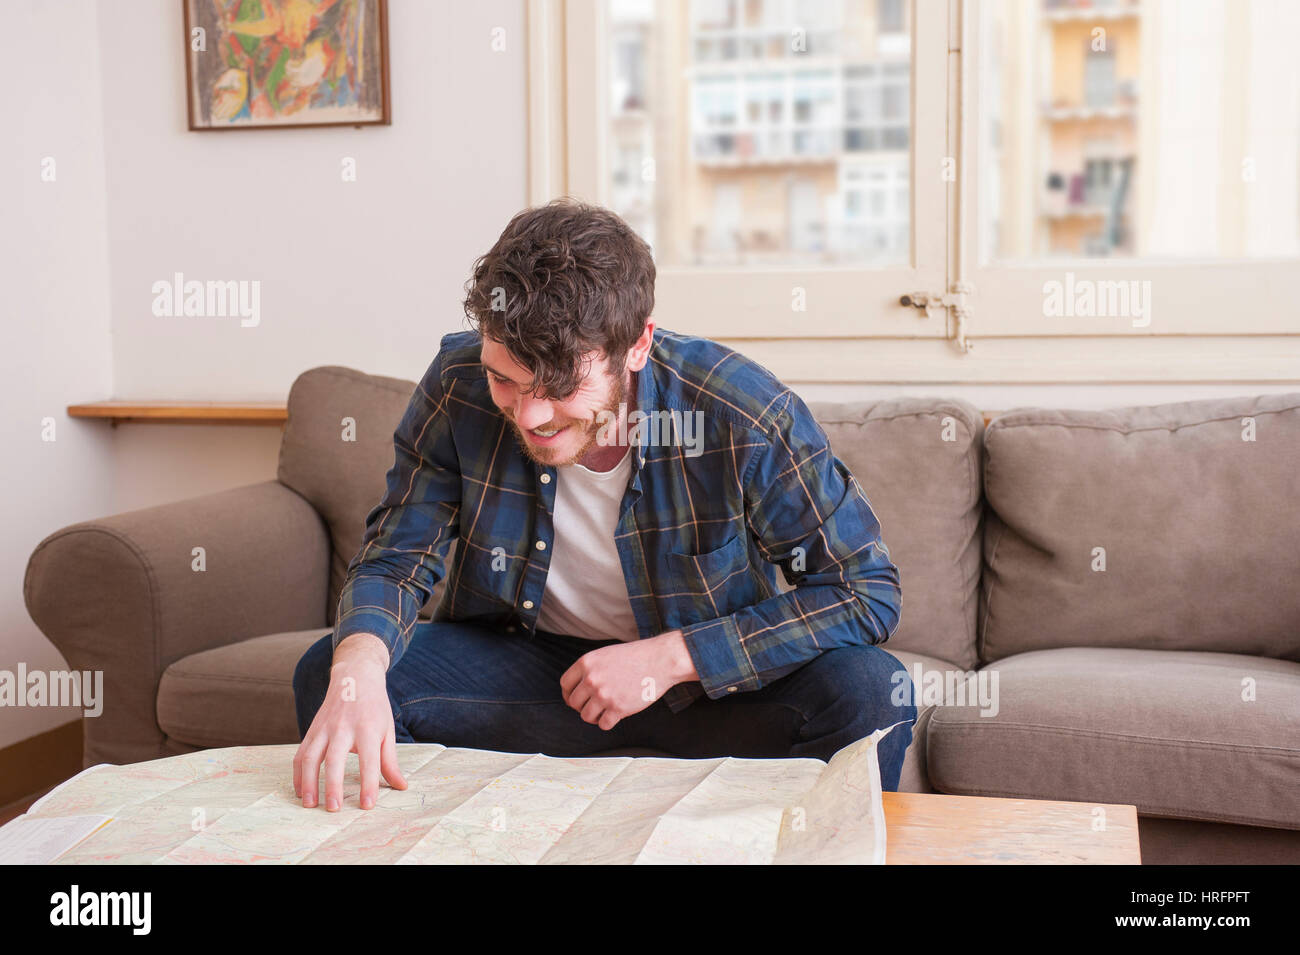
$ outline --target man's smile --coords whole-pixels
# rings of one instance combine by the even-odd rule
[[[568,428],[568,424],[558,428],[544,429],[529,429],[525,431],[526,436],[535,443],[540,444],[550,444],[554,442],[562,432]]]

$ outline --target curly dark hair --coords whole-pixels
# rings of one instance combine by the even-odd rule
[[[641,335],[654,306],[655,265],[648,244],[617,215],[607,209],[566,196],[515,214],[493,247],[474,262],[472,279],[466,283],[465,313],[471,324],[484,336],[503,343],[515,362],[531,370],[536,395],[564,400],[576,390],[588,371],[582,356],[594,351],[604,354],[616,378],[624,372],[627,351]]]

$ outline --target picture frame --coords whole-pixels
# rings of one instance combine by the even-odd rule
[[[391,125],[391,94],[388,51],[387,0],[180,0],[183,8],[188,129],[194,131],[307,128],[343,126]]]

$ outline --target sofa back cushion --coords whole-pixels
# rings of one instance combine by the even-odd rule
[[[360,548],[367,514],[384,496],[387,472],[395,463],[393,435],[417,385],[414,381],[368,374],[343,366],[322,366],[304,372],[293,382],[288,399],[288,417],[280,450],[277,479],[304,497],[316,508],[328,525],[332,545],[327,623],[335,624],[338,597],[349,566]],[[441,596],[441,586],[425,605],[421,615],[428,618]]]
[[[862,486],[881,526],[881,537],[900,573],[901,613],[898,629],[885,645],[886,650],[900,649],[935,657],[969,670],[977,664],[976,636],[982,504],[979,467],[983,417],[974,406],[957,399],[908,397],[895,399],[846,403],[809,402],[809,407],[825,432],[836,455],[847,465]]]
[[[1300,392],[1088,411],[1016,409],[991,420],[984,440],[984,486],[989,510],[984,533],[985,570],[980,600],[980,654],[985,662],[1030,650],[1077,645],[1228,652],[1300,661]]]

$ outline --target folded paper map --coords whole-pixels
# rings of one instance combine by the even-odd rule
[[[884,864],[885,828],[876,745],[891,726],[842,749],[827,763],[814,759],[602,757],[566,758],[418,744],[399,744],[398,759],[409,788],[395,791],[381,781],[376,807],[360,810],[357,756],[348,755],[342,810],[304,809],[293,793],[292,762],[296,744],[211,749],[149,762],[93,767],[61,785],[0,831],[0,863],[7,837],[17,844],[22,821],[90,815],[112,819],[59,854],[55,863],[284,863],[333,864],[564,863],[613,864],[695,863],[758,864],[849,863]]]

